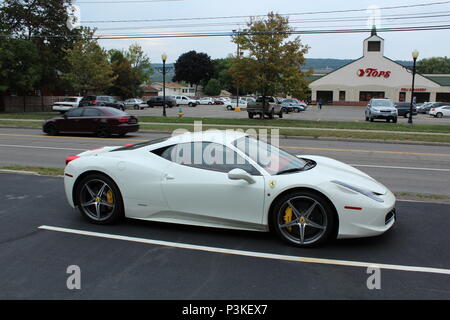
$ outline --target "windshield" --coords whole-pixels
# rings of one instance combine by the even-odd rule
[[[374,107],[393,107],[393,103],[389,100],[373,100],[371,105]]]
[[[233,145],[243,152],[271,175],[275,175],[303,170],[308,163],[307,162],[276,147],[259,140],[247,136],[236,140]]]

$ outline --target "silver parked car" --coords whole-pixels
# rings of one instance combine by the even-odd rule
[[[365,120],[373,122],[375,118],[376,119],[385,119],[387,123],[392,120],[393,124],[397,122],[398,115],[398,111],[395,107],[393,102],[389,99],[384,99],[378,98],[376,99],[371,99],[365,111]]]
[[[148,106],[143,100],[133,98],[135,99],[130,99],[126,100],[123,102],[124,106],[126,109],[130,109],[141,110],[148,107]]]

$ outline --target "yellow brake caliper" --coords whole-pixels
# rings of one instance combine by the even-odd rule
[[[287,207],[285,211],[285,215],[284,215],[283,219],[285,223],[288,223],[292,221],[293,211],[292,213],[292,208],[288,207]],[[290,232],[292,231],[292,227],[287,227],[288,231]]]
[[[106,193],[107,201],[108,203],[112,205],[113,203],[114,205],[114,201],[113,194],[112,190],[110,190]]]

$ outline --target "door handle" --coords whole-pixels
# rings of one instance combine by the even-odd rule
[[[173,175],[167,174],[165,176],[166,181],[167,180],[174,180],[175,178]]]

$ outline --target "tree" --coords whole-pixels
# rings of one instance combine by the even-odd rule
[[[140,80],[141,84],[150,84],[153,71],[150,60],[147,55],[143,52],[142,47],[138,44],[132,44],[129,48],[125,53],[126,59],[130,62],[132,67],[139,75]]]
[[[222,87],[220,81],[216,79],[210,79],[204,89],[204,93],[207,95],[212,96],[216,96],[220,95]]]
[[[304,56],[308,51],[309,47],[302,44],[299,37],[289,40],[290,34],[293,29],[289,26],[289,22],[288,18],[270,12],[266,18],[257,20],[253,19],[247,24],[248,28],[245,32],[240,32],[234,36],[232,41],[240,46],[240,48],[247,55],[233,58],[230,71],[236,86],[244,87],[250,90],[258,92],[264,97],[281,93],[293,95],[299,97],[304,94],[304,91],[307,86],[301,67],[305,62]]]
[[[67,62],[64,60],[65,54],[62,49],[68,49],[72,47],[76,40],[80,35],[81,30],[70,30],[67,26],[68,15],[67,8],[71,4],[71,0],[4,0],[0,10],[0,29],[5,33],[14,38],[27,40],[33,42],[37,47],[42,66],[42,73],[40,81],[37,85],[42,88],[48,88],[52,89],[62,85],[59,78],[59,74],[67,71]]]
[[[421,60],[417,62],[417,72],[427,74],[446,73],[450,73],[450,58],[446,57],[435,57],[424,59]]]
[[[116,95],[121,97],[124,99],[140,96],[142,95],[142,90],[140,86],[142,83],[142,75],[137,68],[133,68],[132,64],[124,55],[121,51],[113,49],[109,52],[111,64],[113,72],[115,79],[113,82],[112,87],[108,90],[112,95]]]
[[[83,39],[76,42],[72,49],[65,49],[66,56],[66,60],[69,66],[69,71],[63,75],[63,79],[69,82],[74,89],[80,93],[82,93],[88,90],[93,90],[97,92],[102,92],[110,88],[116,78],[113,74],[112,66],[109,61],[107,52],[99,46],[96,39],[93,38],[93,32],[87,29],[84,30],[85,35]]]
[[[199,84],[203,81],[208,81],[211,77],[214,71],[214,68],[210,58],[207,54],[203,53],[198,53],[195,51],[189,51],[189,52],[182,54],[178,59],[175,64],[175,75],[172,81],[184,81],[190,84],[196,86],[196,93]]]
[[[40,80],[41,74],[41,65],[37,48],[33,43],[25,40],[9,39],[5,39],[0,42],[0,94],[7,92],[26,93],[29,91],[33,90],[34,85]],[[3,99],[3,97],[0,102],[0,112],[5,110]]]

